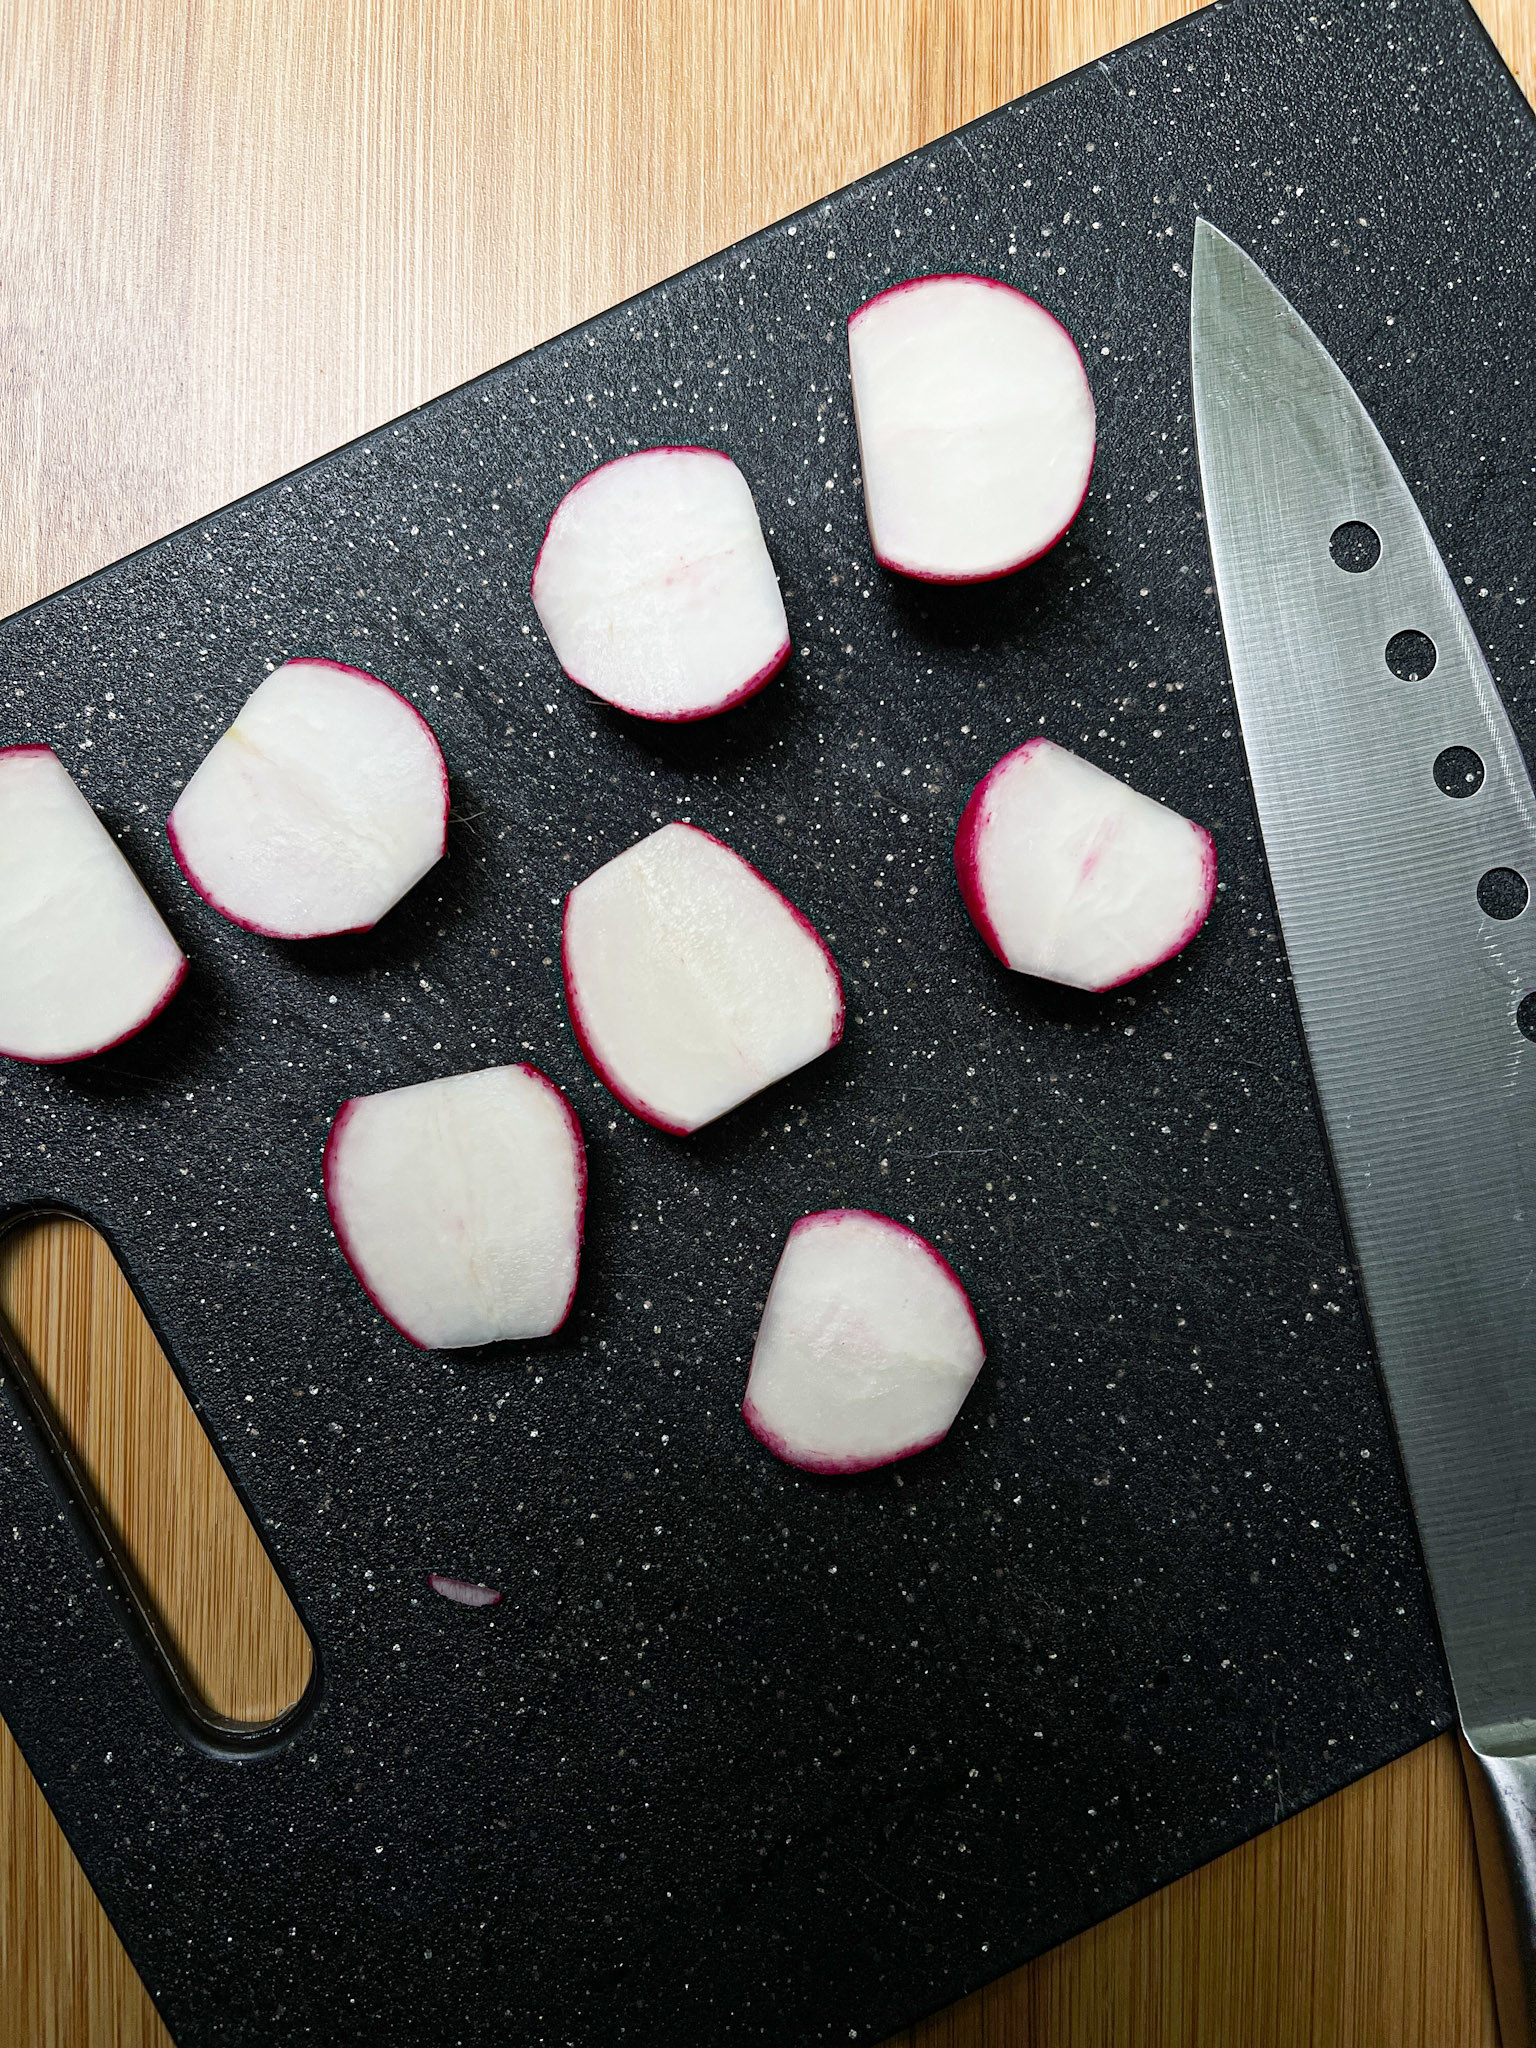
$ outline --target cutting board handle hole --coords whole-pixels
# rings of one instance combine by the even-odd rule
[[[1339,568],[1351,574],[1365,573],[1375,566],[1381,555],[1381,542],[1375,530],[1364,521],[1352,520],[1343,523],[1334,529],[1329,542],[1332,559]]]
[[[33,1212],[0,1229],[0,1331],[6,1369],[59,1486],[109,1567],[162,1702],[202,1746],[237,1754],[268,1744],[291,1726],[316,1685],[314,1647],[257,1529],[109,1245],[91,1225],[74,1215]]]

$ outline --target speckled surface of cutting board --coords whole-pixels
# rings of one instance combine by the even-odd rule
[[[1247,794],[1199,517],[1183,338],[1195,207],[1250,245],[1331,345],[1398,453],[1472,609],[1518,726],[1528,665],[1523,589],[1533,148],[1528,113],[1468,13],[1423,0],[1312,19],[1290,6],[1215,10],[992,118],[0,628],[4,740],[49,739],[117,829],[195,961],[190,986],[155,1030],[89,1070],[5,1075],[0,1191],[68,1203],[107,1229],[269,1538],[321,1653],[322,1693],[288,1743],[242,1766],[207,1757],[168,1721],[10,1413],[0,1451],[15,1538],[0,1644],[0,1704],[178,2039],[832,2040],[881,2034],[1418,1741],[1445,1721],[1449,1698],[1312,1114]],[[1065,546],[1012,585],[935,599],[872,573],[861,523],[841,317],[893,276],[959,266],[1009,276],[1064,316],[1082,341],[1101,410],[1101,459],[1087,509]],[[553,943],[568,882],[668,816],[693,816],[753,858],[822,924],[848,980],[851,1027],[841,1051],[691,1142],[635,1126],[587,1074],[565,1028]],[[572,1093],[592,1151],[593,1223],[576,1317],[548,1346],[423,1359],[374,1319],[331,1244],[317,1197],[317,1146],[342,1096],[504,1057],[533,1057]],[[450,860],[373,936],[301,951],[234,933],[181,889],[160,830],[179,783],[268,664],[307,649],[376,667],[434,720],[454,778]],[[558,677],[525,596],[543,517],[571,478],[623,446],[684,438],[728,446],[755,487],[797,638],[788,676],[730,721],[661,736],[605,715]],[[775,1467],[734,1417],[757,1311],[787,1222],[839,1201],[910,1215],[953,1259],[975,1295],[993,1358],[948,1445],[902,1471],[829,1485]],[[1214,826],[1226,884],[1209,931],[1181,962],[1098,1004],[1007,978],[976,944],[953,895],[947,845],[970,783],[1009,743],[1042,728]],[[496,1580],[508,1603],[489,1618],[443,1608],[421,1586],[437,1566]]]

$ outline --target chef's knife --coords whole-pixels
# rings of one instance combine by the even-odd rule
[[[1343,374],[1286,299],[1237,244],[1200,219],[1192,273],[1192,357],[1198,449],[1216,580],[1245,748],[1305,1040],[1411,1495],[1461,1721],[1505,2048],[1536,2044],[1536,907],[1536,798],[1509,720],[1447,571],[1391,455]]]

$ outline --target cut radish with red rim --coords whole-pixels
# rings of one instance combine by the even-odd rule
[[[109,1049],[137,1033],[166,1006],[186,975],[187,961],[115,841],[50,747],[39,745],[0,748],[0,941],[7,965],[0,981],[0,1054],[38,1064],[69,1063]]]
[[[1012,969],[1089,991],[1105,991],[1145,973],[1180,952],[1199,931],[1209,913],[1216,886],[1216,855],[1210,833],[1203,828],[1045,738],[1035,738],[1009,753],[976,785],[960,822],[955,845],[956,876],[967,908],[993,953]]]
[[[839,1043],[843,1026],[842,985],[835,963],[815,928],[757,869],[711,835],[685,823],[671,823],[628,849],[572,889],[565,907],[561,955],[567,999],[579,1044],[601,1080],[637,1116],[675,1134],[691,1133]]]
[[[985,1360],[985,1347],[966,1292],[943,1256],[913,1230],[886,1217],[860,1210],[833,1210],[802,1217],[791,1229],[772,1282],[757,1335],[742,1412],[750,1429],[773,1454],[799,1468],[827,1475],[857,1473],[914,1455],[944,1438]]]
[[[619,458],[589,473],[570,490],[552,515],[533,573],[531,597],[558,661],[570,679],[620,710],[651,720],[686,721],[717,714],[755,694],[783,666],[791,649],[781,594],[749,487],[733,461],[717,450],[666,446]]]
[[[485,1608],[501,1604],[503,1596],[499,1590],[477,1582],[471,1582],[447,1575],[433,1573],[428,1575],[428,1584],[431,1590],[445,1600],[471,1608]]]
[[[456,1348],[549,1335],[563,1323],[574,1298],[582,1238],[586,1183],[585,1150],[576,1116],[555,1084],[529,1065],[470,1072],[350,1100],[337,1114],[325,1150],[323,1188],[339,1246],[377,1309],[408,1339],[421,1348]]]
[[[233,923],[266,936],[299,939],[368,930],[426,874],[445,852],[449,788],[442,754],[430,726],[403,697],[368,672],[305,657],[284,663],[260,684],[190,778],[167,823],[172,849],[192,888]]]
[[[965,275],[921,277],[882,292],[849,316],[850,368],[868,524],[875,553],[884,567],[914,578],[944,582],[983,581],[1016,571],[1051,548],[1069,527],[1086,495],[1095,449],[1095,406],[1080,353],[1064,327],[1028,296],[994,279]]]

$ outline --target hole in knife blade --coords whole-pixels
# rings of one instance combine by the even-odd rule
[[[1381,542],[1375,530],[1363,521],[1351,520],[1343,523],[1334,529],[1329,544],[1333,561],[1340,569],[1352,574],[1364,573],[1374,567],[1381,554]]]
[[[1507,921],[1519,916],[1525,909],[1530,896],[1526,879],[1511,867],[1497,867],[1484,872],[1477,885],[1477,901],[1486,915],[1500,921]]]
[[[1384,657],[1391,672],[1400,680],[1415,682],[1427,678],[1436,666],[1438,655],[1435,643],[1428,635],[1416,629],[1406,629],[1393,635],[1387,644]]]
[[[1474,750],[1461,746],[1451,746],[1441,751],[1434,761],[1432,773],[1436,785],[1443,794],[1454,799],[1463,799],[1476,793],[1483,783],[1485,771],[1483,762]]]
[[[1521,1033],[1529,1040],[1536,1042],[1536,991],[1525,994],[1518,1007],[1516,1014],[1516,1023]]]

